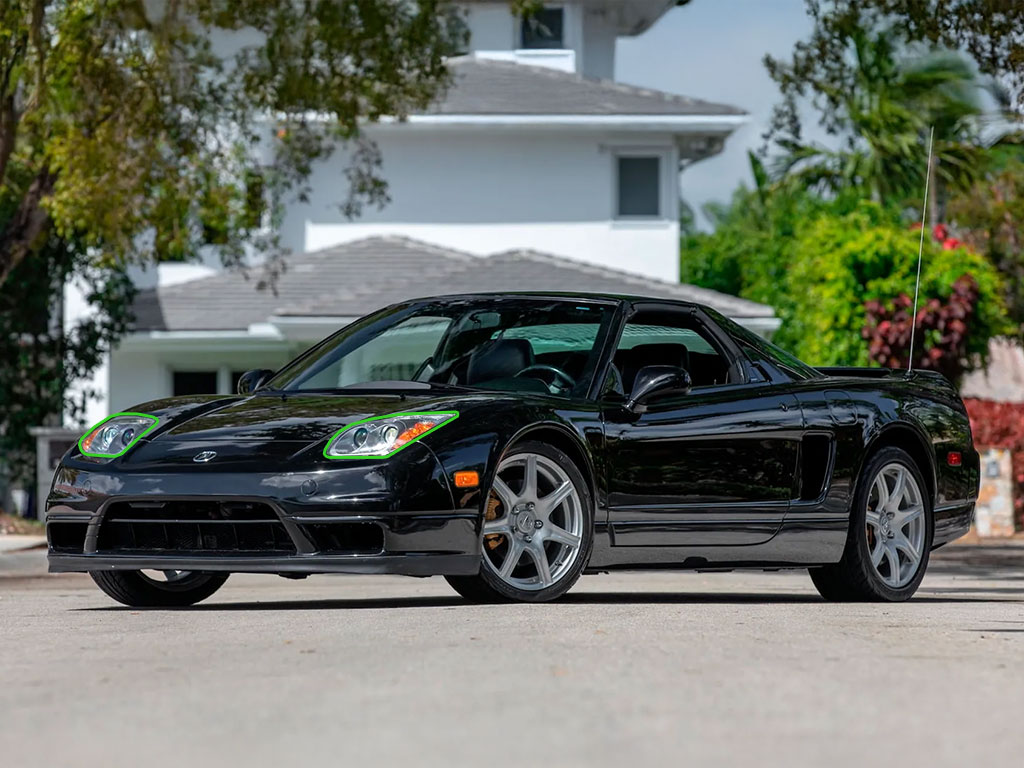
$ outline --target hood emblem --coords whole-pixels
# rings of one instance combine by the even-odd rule
[[[204,451],[199,453],[193,457],[193,462],[202,463],[208,462],[215,458],[217,454],[215,451]]]

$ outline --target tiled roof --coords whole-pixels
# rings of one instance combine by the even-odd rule
[[[445,98],[426,111],[427,114],[459,115],[650,115],[669,116],[688,115],[701,116],[746,115],[744,111],[735,107],[605,80],[599,80],[544,67],[467,56],[451,60],[454,81]]]
[[[289,257],[276,283],[276,292],[256,289],[256,282],[235,271],[139,293],[135,303],[136,330],[236,330],[277,317],[322,317],[355,318],[396,302],[428,296],[501,291],[532,291],[638,295],[695,302],[708,305],[732,317],[774,317],[770,307],[706,289],[661,281],[537,252],[519,250],[481,257],[401,237],[392,236],[367,238],[318,251]]]

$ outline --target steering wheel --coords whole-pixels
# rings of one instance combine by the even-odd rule
[[[552,375],[553,379],[548,385],[554,395],[558,391],[570,390],[575,387],[576,383],[575,379],[561,369],[549,364],[534,364],[527,367],[515,374],[515,378],[525,377],[535,373],[547,373]],[[556,385],[559,380],[563,386]],[[542,378],[537,376],[532,376],[535,378]]]

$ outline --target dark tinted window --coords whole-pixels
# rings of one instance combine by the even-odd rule
[[[641,157],[626,156],[618,158],[618,204],[617,215],[621,217],[639,216],[644,217],[655,217],[660,215],[660,158],[656,156],[652,157]]]
[[[420,302],[358,321],[285,368],[269,384],[270,388],[289,390],[335,390],[382,382],[413,382],[492,390],[520,390],[581,397],[588,393],[600,349],[611,322],[613,305],[582,300],[517,297],[488,297]]]
[[[712,310],[708,310],[716,322],[733,337],[740,346],[745,348],[745,352],[752,363],[763,365],[767,364],[773,366],[791,379],[800,380],[819,378],[821,374],[789,353],[726,317]]]
[[[552,48],[559,49],[564,47],[563,33],[564,23],[564,10],[560,8],[542,8],[536,13],[521,20],[521,47],[525,49],[541,49]]]
[[[217,371],[174,371],[173,376],[173,396],[208,394],[217,394]]]

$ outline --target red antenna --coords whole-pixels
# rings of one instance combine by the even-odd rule
[[[934,126],[931,126],[928,149],[928,156],[924,194],[924,199],[922,210],[919,250],[912,319],[912,326],[908,367],[908,373],[912,372],[916,324],[916,317],[918,304],[923,254],[923,244],[926,226],[925,221],[927,211],[929,195],[930,177],[932,166],[932,157],[934,138]]]

